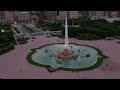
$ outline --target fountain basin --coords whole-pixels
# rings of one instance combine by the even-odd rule
[[[73,47],[75,47],[71,50],[77,53],[79,53],[79,49],[80,50],[80,54],[79,55],[76,59],[72,58],[67,58],[64,62],[58,63],[58,61],[57,61],[55,56],[54,55],[58,49],[59,52],[61,50],[62,52],[64,45],[65,44],[50,44],[39,48],[32,49],[32,52],[27,56],[27,60],[32,64],[39,66],[43,66],[47,68],[47,69],[49,68],[53,68],[65,70],[83,70],[81,71],[86,70],[90,70],[95,68],[101,65],[103,61],[103,59],[107,58],[107,56],[103,55],[101,51],[99,49],[89,46],[85,45],[73,44],[69,44]],[[85,56],[88,54],[90,54],[90,56],[88,57]],[[44,52],[44,50],[45,52],[47,48],[47,53]],[[64,60],[64,58],[61,59]]]

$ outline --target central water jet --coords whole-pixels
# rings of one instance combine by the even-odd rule
[[[67,22],[67,18],[66,16],[65,25],[65,40],[64,49],[69,49],[68,38],[68,26]]]
[[[73,58],[75,59],[80,54],[77,54],[71,50],[70,51],[69,44],[68,44],[68,24],[67,24],[67,16],[65,20],[65,44],[64,44],[64,47],[62,51],[57,52],[57,54],[55,54],[55,57],[57,57],[57,60],[62,61],[66,60],[66,59],[73,59]],[[63,60],[63,59],[65,59]],[[62,59],[62,60],[61,59]]]

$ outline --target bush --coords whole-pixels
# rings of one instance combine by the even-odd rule
[[[2,29],[8,31],[12,31],[11,26],[11,24],[6,22],[0,22],[0,29]]]
[[[7,32],[0,32],[0,55],[5,53],[15,48],[14,46],[15,42],[15,40],[13,36],[13,33],[11,28],[11,24],[6,22],[0,22],[0,29],[3,29]]]
[[[0,43],[9,43],[7,42],[11,43],[14,43],[15,41],[14,36],[13,38],[13,33],[11,32],[4,32],[0,33]]]
[[[0,55],[1,55],[9,51],[14,49],[15,48],[13,44],[9,44],[9,45],[2,47],[0,47]]]
[[[36,32],[34,30],[30,28],[25,25],[22,25],[24,29],[25,28],[28,32],[32,33]]]
[[[27,38],[19,38],[18,40],[19,44],[26,44],[27,42]]]
[[[120,26],[120,21],[113,21],[112,25],[113,24],[119,26]]]
[[[78,37],[78,39],[91,40],[96,40],[100,39],[100,37],[96,35],[88,33],[82,33],[84,34],[80,34]]]
[[[36,26],[36,27],[40,28],[44,31],[48,31],[46,30],[53,31],[57,31],[62,29],[62,21],[61,20],[57,20],[52,22],[46,22],[42,20],[39,20]]]
[[[28,42],[24,40],[25,41],[19,41],[19,44],[26,44]]]

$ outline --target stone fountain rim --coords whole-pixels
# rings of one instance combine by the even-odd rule
[[[46,46],[50,45],[61,44],[65,44],[63,43],[53,43],[51,44],[46,44],[37,48],[34,48],[30,50],[33,51],[29,53],[26,58],[29,63],[33,65],[41,67],[45,67],[49,72],[52,72],[60,70],[71,71],[86,71],[94,69],[98,67],[102,64],[104,59],[109,58],[108,56],[104,55],[103,54],[101,50],[95,47],[87,45],[82,44],[70,43],[68,44],[75,44],[76,45],[89,47],[95,49],[98,53],[98,55],[102,56],[98,58],[97,57],[97,62],[93,65],[89,67],[77,69],[68,68],[60,67],[54,70],[51,70],[52,67],[49,65],[42,64],[38,63],[33,60],[32,61],[32,56],[36,51],[36,49],[40,49]]]

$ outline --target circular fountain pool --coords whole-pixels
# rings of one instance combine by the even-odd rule
[[[75,53],[79,54],[76,58],[68,59],[67,59],[62,62],[58,62],[58,61],[55,56],[56,53],[63,50],[64,44],[50,44],[52,45],[47,45],[40,48],[34,49],[32,50],[33,52],[29,54],[27,59],[28,59],[29,62],[35,65],[42,66],[40,65],[44,66],[58,69],[62,68],[60,69],[73,70],[86,70],[86,68],[88,69],[90,67],[94,68],[99,65],[96,63],[101,61],[100,60],[104,57],[105,57],[104,54],[103,56],[100,50],[97,49],[90,46],[83,45],[71,44],[70,45],[70,51],[74,51]],[[101,55],[99,55],[100,53]]]

